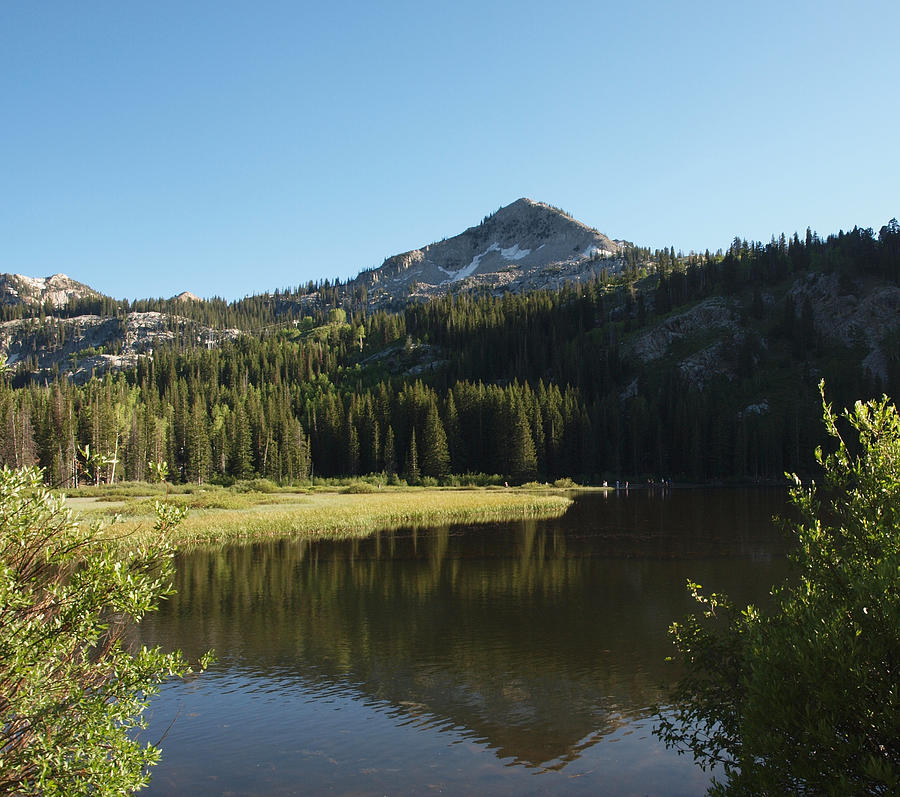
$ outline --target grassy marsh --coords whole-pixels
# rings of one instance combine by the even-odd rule
[[[86,520],[117,520],[106,532],[126,544],[138,544],[154,535],[155,502],[161,499],[190,510],[171,539],[180,547],[301,536],[364,536],[377,530],[406,525],[422,526],[535,517],[551,517],[563,514],[572,501],[559,491],[514,488],[504,489],[400,488],[383,487],[372,492],[355,490],[261,493],[218,488],[190,493],[140,495],[128,487],[119,496],[114,489],[100,495],[76,495],[67,502]]]

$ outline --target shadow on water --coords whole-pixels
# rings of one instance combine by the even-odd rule
[[[382,787],[373,772],[398,791],[385,762],[394,762],[405,791],[414,792],[431,781],[464,793],[498,788],[496,765],[538,772],[566,772],[596,756],[603,740],[628,743],[613,748],[622,771],[640,772],[662,755],[649,732],[649,706],[664,699],[662,685],[672,679],[667,624],[690,608],[683,584],[688,577],[730,593],[738,601],[759,600],[785,572],[780,539],[769,518],[785,506],[785,493],[735,490],[582,495],[564,517],[551,520],[387,531],[362,540],[278,542],[194,552],[179,559],[175,595],[139,629],[144,642],[182,648],[190,657],[215,647],[220,663],[194,683],[167,686],[155,712],[172,717],[174,702],[202,693],[202,706],[186,721],[181,717],[167,740],[154,788],[200,793],[211,788],[202,761],[236,793],[293,793],[283,780],[303,775],[307,791],[365,792]],[[264,749],[275,774],[248,780]],[[375,735],[342,724],[349,717],[378,727]],[[628,788],[671,794],[655,789],[645,773]],[[578,778],[578,788],[600,793],[590,774]],[[429,758],[448,757],[445,769],[422,765]],[[177,776],[205,777],[203,788]],[[624,739],[638,727],[643,741]],[[577,790],[569,773],[565,791]],[[346,760],[348,743],[356,752]]]

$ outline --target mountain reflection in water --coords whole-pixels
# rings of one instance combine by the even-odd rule
[[[192,658],[213,647],[220,661],[192,684],[169,684],[155,705],[153,730],[164,729],[182,704],[182,712],[163,744],[163,762],[155,772],[151,793],[290,793],[302,776],[304,793],[414,792],[431,784],[456,792],[502,791],[503,780],[489,760],[537,773],[567,773],[564,792],[604,793],[597,774],[570,771],[591,749],[639,729],[640,745],[629,739],[627,761],[617,752],[618,773],[637,793],[702,794],[703,774],[684,792],[671,785],[662,793],[640,773],[647,763],[674,760],[650,735],[649,706],[665,699],[662,684],[672,681],[667,624],[691,608],[683,585],[689,577],[743,601],[764,599],[768,586],[783,576],[784,565],[770,516],[784,508],[785,493],[760,491],[696,491],[648,494],[633,492],[629,495],[583,495],[562,519],[386,531],[364,540],[278,542],[194,552],[179,557],[175,596],[140,627],[143,642],[181,648]],[[377,736],[341,726],[327,739],[337,710],[368,723],[377,714]],[[447,772],[426,762],[459,743],[467,745],[469,765],[455,759]],[[680,759],[677,778],[688,778],[690,762]],[[542,780],[541,789],[561,790]]]

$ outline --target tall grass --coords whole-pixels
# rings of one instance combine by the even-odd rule
[[[297,494],[236,493],[222,490],[190,495],[170,495],[168,501],[191,510],[174,532],[172,541],[178,545],[213,544],[287,537],[365,535],[375,531],[405,525],[423,526],[535,517],[551,517],[563,514],[572,501],[567,496],[547,492],[535,493],[522,490],[465,490],[420,488],[403,490],[377,489],[373,492],[356,492]],[[121,505],[109,509],[99,502],[80,509],[89,518],[119,516],[119,520],[108,528],[107,534],[127,544],[139,544],[153,534],[155,498],[128,499]]]

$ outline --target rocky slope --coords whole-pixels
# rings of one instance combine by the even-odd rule
[[[237,338],[242,333],[235,329],[215,330],[182,317],[153,312],[131,312],[121,318],[86,315],[67,318],[48,317],[42,322],[36,319],[20,319],[0,323],[0,351],[6,355],[8,367],[13,368],[24,362],[32,374],[38,377],[51,374],[57,370],[80,383],[92,375],[134,366],[141,355],[152,355],[155,346],[178,341],[183,345],[214,347],[225,340]]]
[[[812,313],[813,329],[825,348],[832,346],[853,346],[862,354],[857,364],[861,373],[883,380],[887,378],[892,336],[900,326],[900,288],[871,279],[842,278],[833,273],[810,272],[792,281],[786,292],[799,312],[807,302]],[[761,346],[767,347],[768,343],[748,320],[748,308],[742,305],[739,296],[706,298],[685,309],[676,311],[629,339],[623,351],[645,365],[652,365],[678,351],[677,368],[700,388],[714,376],[734,377],[734,361],[724,353],[727,347],[742,344],[748,335],[756,335]],[[769,318],[781,312],[784,302],[766,294],[763,299]]]
[[[48,302],[54,307],[63,307],[72,299],[100,297],[99,293],[85,284],[76,281],[64,274],[59,273],[45,278],[37,278],[16,274],[0,274],[0,304],[10,305],[23,304],[30,306],[39,307]]]
[[[813,272],[795,283],[790,293],[799,308],[809,299],[816,332],[826,338],[844,343],[859,343],[867,353],[861,364],[863,370],[883,379],[887,376],[887,359],[886,342],[888,335],[900,325],[900,288],[862,279],[842,281],[837,274],[825,274]]]
[[[900,287],[846,270],[842,275],[813,271],[765,286],[755,320],[749,292],[698,297],[621,339],[622,353],[647,372],[673,364],[700,389],[714,376],[735,377],[737,350],[749,360],[758,359],[789,299],[799,317],[808,306],[807,315],[825,349],[832,343],[851,345],[862,373],[886,380],[900,322]],[[340,289],[359,298],[364,287],[371,307],[400,307],[405,301],[426,299],[451,290],[483,289],[496,293],[555,288],[605,271],[611,275],[623,268],[627,242],[613,240],[549,205],[521,198],[454,237],[388,258],[381,267],[366,271]],[[187,319],[200,298],[186,292],[174,296],[168,313],[120,311],[117,317],[83,316],[65,319],[62,309],[42,323],[35,318],[0,322],[0,351],[14,368],[23,364],[38,376],[57,370],[79,381],[96,372],[127,367],[162,343],[211,347],[242,334],[236,329],[216,330]],[[62,308],[74,298],[101,297],[98,292],[61,274],[40,279],[0,273],[0,305],[25,305],[25,315],[36,315],[48,305]],[[382,362],[391,373],[419,374],[440,366],[445,354],[426,347],[396,356],[396,350],[372,354],[365,363]],[[341,301],[340,292],[324,301],[315,292],[277,296],[275,320],[296,318],[298,313],[329,309],[331,301]],[[637,287],[645,310],[652,315],[656,280],[651,263],[646,281]],[[632,307],[631,318],[613,295],[608,309],[610,321],[637,322],[637,311]]]
[[[485,288],[497,291],[517,291],[554,287],[565,281],[583,278],[604,268],[611,274],[622,266],[618,257],[625,245],[589,227],[550,205],[523,198],[499,210],[479,224],[454,237],[388,258],[380,267],[361,273],[350,286],[366,286],[371,302],[376,305],[412,297],[425,298],[453,289]]]

